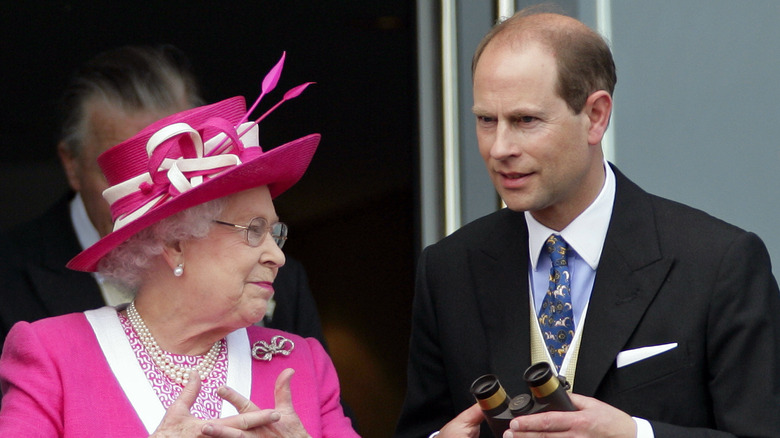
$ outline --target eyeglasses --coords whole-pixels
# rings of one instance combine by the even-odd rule
[[[256,217],[251,220],[247,226],[244,226],[218,220],[213,221],[219,224],[233,227],[244,231],[246,242],[250,247],[257,247],[261,245],[267,233],[269,232],[277,245],[282,248],[287,239],[288,229],[287,225],[281,222],[276,222],[269,225],[267,220],[261,217]]]

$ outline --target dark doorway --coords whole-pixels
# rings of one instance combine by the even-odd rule
[[[277,110],[261,126],[261,141],[266,148],[311,132],[322,132],[323,140],[307,175],[298,185],[276,200],[280,216],[291,225],[291,238],[285,251],[304,262],[319,306],[330,349],[341,378],[343,396],[356,413],[360,433],[367,438],[390,436],[403,396],[416,246],[416,154],[417,146],[415,1],[356,1],[263,0],[247,2],[30,1],[4,5],[0,26],[0,64],[2,68],[2,146],[0,150],[0,227],[4,228],[39,214],[65,191],[66,183],[55,156],[56,103],[69,75],[76,67],[99,52],[124,44],[174,44],[190,57],[207,101],[211,102],[241,94],[251,101],[259,93],[262,77],[286,50],[287,56],[284,73],[271,104],[285,90],[305,81],[318,82],[300,97]]]

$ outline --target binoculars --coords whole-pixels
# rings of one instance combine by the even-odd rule
[[[485,415],[488,425],[496,438],[500,438],[505,430],[509,428],[510,419],[520,416],[549,411],[576,411],[567,393],[569,385],[563,376],[556,376],[547,362],[540,362],[530,366],[525,372],[523,377],[531,391],[531,395],[522,394],[510,399],[496,376],[492,374],[483,375],[474,381],[470,389]]]

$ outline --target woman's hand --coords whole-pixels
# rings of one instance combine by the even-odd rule
[[[201,381],[197,375],[192,376],[180,395],[167,411],[160,425],[150,438],[216,437],[227,438],[269,438],[282,437],[305,438],[309,437],[293,408],[290,389],[290,381],[294,371],[286,368],[277,378],[274,392],[276,409],[260,409],[253,403],[231,388],[223,387],[218,390],[218,395],[237,408],[239,415],[213,420],[202,420],[195,417],[189,412],[196,399],[201,387]]]
[[[261,410],[253,403],[231,388],[223,387],[219,389],[218,395],[235,406],[239,413],[235,416],[210,421],[202,427],[201,432],[208,437],[233,438],[248,438],[253,437],[274,438],[278,437],[293,438],[310,438],[293,408],[290,383],[294,370],[289,368],[281,372],[276,381],[274,393],[275,399],[275,410]]]
[[[160,424],[150,438],[198,437],[204,422],[194,417],[190,412],[190,408],[194,403],[201,388],[201,381],[197,372],[193,370],[193,374],[179,396],[167,410]]]

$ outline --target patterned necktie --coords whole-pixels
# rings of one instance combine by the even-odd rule
[[[539,324],[548,350],[557,370],[560,370],[563,359],[569,347],[574,335],[574,325],[570,289],[570,274],[567,262],[567,255],[568,245],[560,235],[551,235],[546,242],[545,247],[552,261],[550,272],[548,290],[542,304],[539,315]]]

